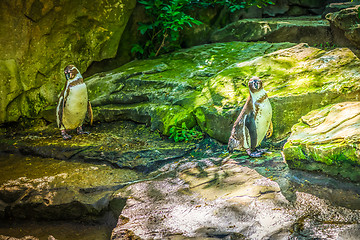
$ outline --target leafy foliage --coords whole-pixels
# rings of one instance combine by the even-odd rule
[[[179,31],[183,29],[185,25],[191,27],[195,24],[198,25],[202,23],[184,12],[185,9],[192,0],[139,0],[139,3],[143,4],[148,15],[152,17],[153,21],[150,23],[139,23],[139,27],[138,29],[142,35],[148,34],[149,39],[144,46],[136,45],[132,48],[132,52],[137,52],[142,54],[146,54],[151,57],[159,54],[161,49],[165,47],[169,47],[170,43],[174,43],[179,37]]]
[[[335,44],[331,44],[328,42],[324,43],[324,44],[322,43],[318,44],[314,44],[314,47],[318,47],[319,48],[327,51],[330,50],[335,49],[337,46]]]
[[[188,129],[185,122],[183,122],[181,126],[182,127],[175,126],[171,127],[170,132],[170,139],[173,138],[175,142],[184,141],[188,141],[199,140],[203,138],[203,134],[202,132],[197,130],[197,127],[191,128],[193,129]]]
[[[162,51],[167,52],[176,48],[177,47],[176,43],[180,35],[180,31],[184,29],[184,27],[192,27],[203,23],[195,19],[186,13],[186,10],[197,8],[205,8],[211,6],[223,6],[228,8],[232,12],[250,7],[251,6],[256,5],[260,8],[268,4],[273,4],[273,2],[269,0],[138,0],[145,8],[147,14],[152,20],[151,22],[143,23],[139,23],[138,29],[141,35],[145,36],[146,40],[142,45],[138,44],[133,45],[131,52],[144,57],[153,57],[158,55]]]
[[[255,5],[259,8],[262,8],[263,6],[270,5],[268,4],[274,5],[274,2],[270,0],[195,0],[197,1],[192,1],[194,5],[195,4],[199,5],[200,7],[219,6],[224,6],[228,8],[231,12],[235,12],[235,11],[248,8]]]

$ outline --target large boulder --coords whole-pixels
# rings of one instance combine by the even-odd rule
[[[119,68],[109,72],[98,74],[86,80],[89,90],[89,96],[94,107],[94,115],[96,120],[103,121],[130,120],[150,125],[153,130],[158,129],[165,135],[169,135],[170,128],[175,125],[181,126],[184,121],[188,129],[198,125],[211,136],[225,142],[225,138],[219,138],[212,132],[224,130],[224,134],[230,133],[232,122],[236,117],[238,108],[246,98],[247,92],[246,87],[241,85],[242,81],[237,79],[239,90],[235,92],[229,81],[223,83],[225,88],[229,88],[229,92],[223,96],[225,89],[212,87],[213,82],[221,76],[224,69],[231,68],[234,64],[262,56],[265,53],[292,46],[294,44],[286,43],[272,44],[264,42],[256,43],[230,42],[232,43],[220,43],[195,47],[178,51],[152,60],[144,60],[134,61],[124,65]],[[227,110],[232,109],[231,118],[215,120],[215,125],[206,117],[206,121],[213,127],[207,127],[199,109],[205,108],[217,115],[227,115],[226,113],[221,114],[223,106]]]
[[[255,75],[259,76],[264,82],[264,88],[268,93],[273,109],[274,140],[281,140],[288,136],[293,125],[297,123],[298,119],[315,109],[334,103],[346,101],[358,100],[360,89],[359,81],[360,77],[355,70],[360,61],[353,52],[346,48],[337,48],[327,51],[301,44],[282,43],[274,44],[264,42],[254,43],[230,42],[205,45],[179,51],[149,60],[137,60],[124,65],[112,71],[98,74],[86,80],[94,112],[95,121],[108,122],[123,120],[128,120],[149,125],[152,130],[159,130],[162,134],[170,135],[170,129],[174,126],[182,127],[184,123],[189,130],[197,125],[204,132],[223,143],[227,143],[233,124],[241,110],[249,94],[247,84],[248,79]],[[51,111],[41,113],[48,121],[54,121],[54,107]]]
[[[354,7],[359,4],[360,1],[358,0],[354,0],[356,1],[346,2],[337,2],[328,4],[325,9],[323,13],[322,14],[322,18],[326,18],[325,17],[328,13],[332,13],[340,11],[344,9]]]
[[[296,191],[294,202],[289,202],[282,194],[279,186],[276,182],[264,177],[254,170],[241,165],[233,159],[229,159],[219,166],[211,163],[210,159],[203,159],[187,164],[186,168],[174,177],[156,181],[148,181],[134,184],[114,195],[120,198],[127,197],[127,202],[112,233],[112,239],[232,239],[293,239],[300,236],[310,239],[327,236],[331,239],[341,238],[348,232],[349,239],[357,236],[355,231],[349,231],[359,226],[360,211],[333,206],[326,200],[302,191]],[[336,229],[334,223],[350,224],[348,229]],[[180,163],[174,163],[181,171]]]
[[[225,27],[214,32],[211,37],[211,42],[234,41],[257,41],[280,42],[289,42],[300,43],[305,42],[311,45],[329,43],[333,42],[333,37],[331,31],[329,22],[317,16],[315,17],[298,17],[259,19],[243,19],[230,24]]]
[[[76,65],[82,73],[94,61],[115,57],[121,36],[136,2],[135,0],[113,0],[104,2],[82,1],[60,1],[41,0],[26,1],[22,0],[14,1],[0,1],[0,42],[1,46],[0,55],[0,123],[18,120],[22,116],[33,117],[46,106],[56,101],[58,93],[65,83],[65,79],[62,72],[65,66],[71,63]]]
[[[360,49],[360,34],[359,13],[359,9],[360,5],[357,5],[357,6],[349,8],[344,9],[337,12],[327,14],[325,18],[331,22],[332,28],[336,29],[340,29],[345,37],[355,46]]]
[[[185,124],[190,129],[197,125],[210,136],[224,143],[228,140],[232,126],[248,96],[247,80],[255,74],[263,79],[265,88],[269,95],[273,110],[274,139],[282,139],[288,135],[292,126],[297,123],[298,119],[312,110],[334,103],[357,99],[360,91],[358,74],[353,70],[359,63],[358,58],[348,48],[338,48],[327,51],[311,47],[305,44],[296,45],[288,43],[271,44],[266,42],[252,43],[231,42],[205,45],[179,51],[150,60],[133,61],[115,70],[109,72],[98,74],[86,80],[89,90],[89,95],[93,105],[95,120],[108,122],[120,120],[130,120],[150,125],[153,130],[159,129],[163,134],[168,135],[172,126]]]
[[[247,80],[254,75],[258,76],[264,80],[264,88],[268,93],[273,110],[274,139],[282,139],[288,135],[292,126],[297,123],[298,119],[310,111],[329,104],[349,100],[358,100],[360,91],[359,76],[354,70],[359,61],[355,54],[348,49],[342,48],[326,51],[303,44],[299,44],[291,48],[280,50],[249,61],[236,63],[228,67],[210,79],[202,94],[208,99],[211,104],[199,106],[195,112],[199,125],[211,136],[223,142],[227,141],[230,133],[231,125],[239,112],[236,106],[242,106],[248,96],[248,90],[246,86]]]
[[[360,102],[345,102],[332,105],[313,111],[302,117],[300,123],[293,126],[291,135],[284,147],[284,155],[285,159],[289,165],[289,167],[306,170],[317,171],[319,170],[328,174],[336,176],[340,176],[351,180],[360,182]]]

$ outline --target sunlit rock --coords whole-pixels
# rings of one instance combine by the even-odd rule
[[[167,179],[160,181],[145,182],[130,186],[123,192],[130,193],[125,207],[120,216],[117,227],[113,231],[112,239],[122,239],[131,233],[143,239],[162,239],[176,235],[186,237],[231,237],[240,238],[252,236],[253,239],[271,236],[288,221],[294,218],[286,213],[286,209],[281,206],[288,202],[281,194],[278,185],[270,180],[263,177],[253,170],[230,163],[221,167],[213,166],[200,171],[196,168],[183,171],[179,178]]]
[[[324,108],[313,111],[301,118],[300,123],[294,126],[290,137],[284,147],[284,153],[285,159],[291,168],[295,168],[307,170],[319,170],[325,173],[335,176],[341,176],[356,181],[360,181],[360,102],[345,102],[328,106]]]
[[[220,72],[210,79],[202,92],[203,96],[208,99],[208,103],[198,107],[195,112],[200,126],[211,136],[223,142],[229,138],[230,132],[226,130],[231,123],[235,121],[237,115],[248,96],[247,81],[252,76],[258,76],[264,81],[264,88],[267,92],[273,109],[273,124],[274,128],[273,139],[282,139],[288,135],[292,126],[297,123],[298,119],[312,110],[334,103],[349,100],[359,100],[360,84],[360,75],[354,70],[360,62],[354,53],[346,48],[337,48],[327,51],[311,47],[306,44],[300,44],[293,47],[276,51],[248,61],[235,63]]]
[[[235,160],[227,159],[221,166],[209,164],[209,160],[202,159],[196,162],[188,163],[188,168],[181,171],[177,176],[157,181],[150,181],[134,184],[119,192],[115,196],[127,197],[127,202],[112,233],[112,239],[211,239],[215,238],[236,239],[291,239],[301,236],[335,239],[347,229],[335,229],[331,230],[335,223],[349,224],[348,227],[358,227],[359,210],[352,210],[341,207],[334,207],[325,200],[304,192],[296,192],[294,202],[290,202],[283,196],[277,183],[261,175],[253,169],[241,166]],[[350,237],[356,236],[356,233],[349,233]],[[329,223],[325,228],[323,223]]]

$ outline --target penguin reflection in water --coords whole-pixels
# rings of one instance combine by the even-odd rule
[[[250,96],[248,98],[241,112],[233,126],[230,138],[229,137],[228,148],[229,152],[232,153],[234,149],[242,150],[246,150],[247,154],[252,157],[260,157],[263,152],[261,151],[256,151],[256,147],[259,146],[266,134],[269,138],[272,133],[272,124],[271,120],[272,116],[272,110],[271,105],[265,90],[263,89],[262,82],[258,77],[252,77],[248,84]]]
[[[65,75],[66,79],[66,84],[60,95],[56,111],[57,124],[61,131],[61,134],[64,140],[67,140],[73,138],[65,130],[77,129],[77,134],[90,134],[87,132],[83,132],[82,125],[87,112],[90,119],[90,123],[92,126],[93,119],[92,110],[90,102],[88,98],[87,88],[82,76],[77,68],[73,65],[68,65],[64,70]]]

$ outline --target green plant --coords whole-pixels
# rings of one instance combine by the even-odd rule
[[[314,47],[318,47],[319,48],[327,51],[330,50],[337,48],[338,47],[334,44],[332,45],[328,42],[324,43],[316,44],[314,44]]]
[[[171,127],[169,132],[170,132],[171,135],[170,135],[169,139],[173,138],[175,142],[184,141],[188,141],[199,140],[203,138],[203,134],[202,132],[197,130],[197,127],[191,128],[193,129],[188,129],[185,122],[183,122],[180,128],[176,125]]]
[[[162,52],[167,52],[179,47],[177,43],[180,35],[180,31],[186,27],[193,27],[193,25],[203,24],[185,12],[188,10],[192,10],[195,8],[205,8],[211,6],[220,6],[227,7],[232,12],[255,5],[260,8],[268,4],[275,4],[269,0],[138,0],[138,2],[144,6],[147,15],[150,17],[151,21],[139,23],[138,29],[141,35],[144,35],[146,41],[143,41],[139,44],[134,44],[131,50],[131,52],[141,57],[153,57],[158,55]]]
[[[202,8],[206,8],[212,6],[222,6],[226,7],[231,11],[229,12],[234,12],[241,9],[245,9],[255,5],[259,8],[260,8],[269,4],[274,5],[274,2],[269,0],[192,0],[191,3],[194,6]]]
[[[148,39],[142,47],[138,44],[133,46],[131,52],[146,54],[151,57],[156,56],[160,53],[161,49],[171,46],[171,44],[177,41],[179,37],[179,31],[183,29],[186,26],[192,27],[193,24],[198,25],[202,23],[184,12],[185,9],[192,0],[139,0],[139,3],[143,4],[148,15],[152,18],[152,22],[148,23],[139,23],[139,27],[138,29],[143,36],[147,33]]]
[[[255,5],[259,8],[261,8],[269,4],[272,5],[274,5],[273,1],[265,0],[206,0],[204,1],[199,1],[202,2],[207,2],[211,5],[215,6],[215,5],[228,7],[227,8],[231,11],[229,12],[234,12],[238,10],[245,9]]]

